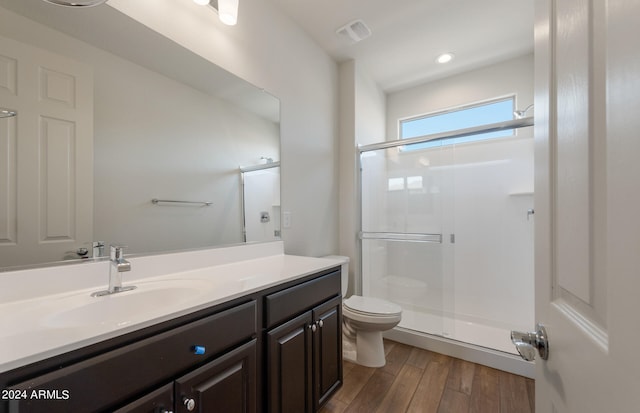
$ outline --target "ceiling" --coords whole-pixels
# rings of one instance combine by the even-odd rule
[[[338,62],[354,58],[360,67],[373,78],[384,91],[390,92],[530,53],[533,49],[534,0],[317,0],[270,0],[279,8],[302,27],[324,50]],[[336,34],[335,30],[356,19],[362,19],[372,32],[371,36],[356,44]],[[435,62],[436,57],[445,52],[455,53],[455,60],[443,65]]]

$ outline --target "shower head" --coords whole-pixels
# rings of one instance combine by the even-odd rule
[[[89,7],[96,6],[103,3],[108,0],[43,0],[43,1],[57,5],[71,7]]]
[[[527,111],[533,107],[534,105],[535,104],[531,104],[528,106],[523,110],[515,110],[513,113],[516,119],[520,119],[525,117]]]
[[[6,109],[0,109],[0,118],[6,118],[13,117],[17,115],[17,112]]]

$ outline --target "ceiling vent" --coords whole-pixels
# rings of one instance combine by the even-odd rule
[[[336,30],[336,33],[341,37],[349,40],[354,43],[361,41],[370,36],[371,36],[371,31],[362,20],[358,19],[351,22]]]

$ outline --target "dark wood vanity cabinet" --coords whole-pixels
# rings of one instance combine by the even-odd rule
[[[198,412],[203,413],[219,412],[232,413],[256,413],[257,406],[256,401],[256,339],[228,353],[216,360],[178,379],[175,383],[176,413]]]
[[[342,384],[342,297],[339,296],[324,303],[313,310],[313,318],[318,326],[314,336],[314,398],[315,410],[319,409]]]
[[[114,413],[169,413],[174,411],[174,386],[172,382],[142,397],[122,408],[114,411]]]
[[[267,387],[267,404],[269,412],[297,413],[316,412],[342,383],[342,336],[340,282],[340,273],[336,272],[315,280],[281,291],[266,298],[267,325],[276,325],[266,331]]]
[[[154,412],[173,411],[182,401],[182,392],[192,397],[208,397],[213,393],[201,387],[206,373],[211,377],[227,368],[230,359],[240,362],[247,386],[254,383],[256,371],[255,354],[257,327],[257,302],[252,300],[247,302],[188,323],[97,355],[87,356],[82,349],[73,355],[81,360],[67,364],[61,360],[58,368],[17,383],[8,383],[7,388],[24,391],[26,397],[10,401],[8,408],[9,413],[48,412],[110,412],[119,409],[123,412]],[[254,403],[253,408],[239,411],[255,412],[255,390],[246,393],[248,403]],[[176,381],[172,406],[169,388]],[[32,397],[42,392],[43,397]],[[195,390],[186,390],[191,384]]]
[[[257,404],[256,399],[256,338],[251,341],[233,350],[161,388],[115,411],[115,413],[186,413],[190,412],[205,413],[213,412],[238,413],[256,413]]]
[[[291,412],[308,413],[313,411],[314,404],[312,398],[312,365],[313,355],[312,342],[313,338],[311,329],[312,319],[311,313],[307,312],[267,332],[267,396],[269,412]]]
[[[256,293],[133,333],[0,374],[0,389],[24,390],[29,395],[42,391],[45,396],[41,398],[28,397],[11,400],[0,400],[0,413],[57,412],[175,413],[201,412],[250,413],[264,412],[315,412],[342,383],[342,356],[340,270],[329,270]]]

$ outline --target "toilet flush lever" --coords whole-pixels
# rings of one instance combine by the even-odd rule
[[[525,332],[511,331],[511,339],[522,358],[528,361],[535,360],[536,349],[543,360],[548,360],[549,348],[548,337],[545,328],[540,324],[536,324],[536,332]]]

